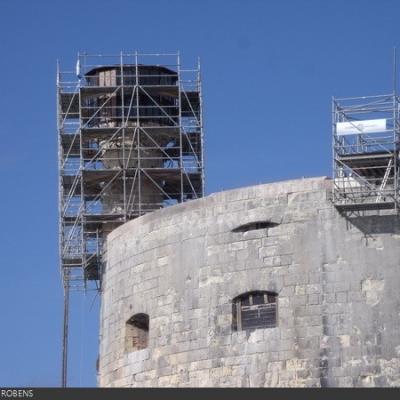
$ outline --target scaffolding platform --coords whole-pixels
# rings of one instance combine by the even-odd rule
[[[337,209],[344,212],[361,211],[398,210],[399,199],[399,99],[396,94],[386,95],[333,99],[333,184],[333,201]]]

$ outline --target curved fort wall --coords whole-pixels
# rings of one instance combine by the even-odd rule
[[[310,178],[249,187],[220,193],[151,213],[122,225],[107,237],[107,265],[103,282],[100,342],[99,386],[172,386],[245,387],[274,386],[400,386],[400,225],[398,217],[391,215],[342,217],[330,203],[331,181],[326,178]],[[254,291],[265,291],[276,295],[276,326],[256,329],[236,328],[234,299],[242,294]],[[149,330],[140,329],[137,335],[131,323],[135,315],[148,317]],[[239,225],[269,220],[267,228],[254,225],[246,231],[232,232]]]

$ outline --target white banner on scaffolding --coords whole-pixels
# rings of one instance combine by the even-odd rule
[[[371,119],[373,120],[368,120],[345,122],[340,122],[336,124],[336,135],[362,134],[363,133],[382,132],[387,130],[387,119]]]

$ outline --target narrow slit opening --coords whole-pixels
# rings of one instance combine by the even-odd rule
[[[254,221],[256,222],[252,222],[244,224],[243,224],[233,229],[232,228],[232,232],[245,232],[254,230],[258,230],[272,228],[278,226],[279,224],[274,222],[268,221]]]

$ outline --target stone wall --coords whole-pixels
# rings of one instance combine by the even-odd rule
[[[391,386],[400,385],[400,221],[393,215],[343,217],[338,213],[329,200],[331,181],[326,178],[311,178],[249,187],[215,194],[208,197],[154,212],[124,224],[109,235],[107,245],[107,266],[104,278],[101,317],[99,386],[187,386],[198,387]],[[252,290],[268,290],[278,294],[277,327],[250,331],[232,331],[232,298]],[[150,319],[148,348],[127,352],[125,344],[126,322],[136,313],[147,313]],[[230,231],[242,224],[263,220],[279,223],[276,227],[236,233]]]

